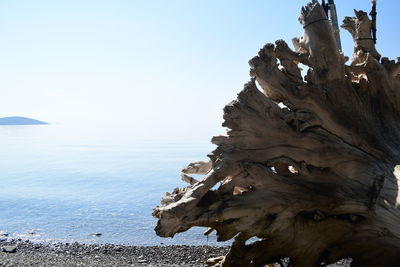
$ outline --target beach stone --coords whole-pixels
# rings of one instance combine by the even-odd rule
[[[15,253],[17,249],[17,247],[15,246],[3,246],[2,249],[3,252],[10,253]]]

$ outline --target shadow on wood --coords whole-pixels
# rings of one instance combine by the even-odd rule
[[[153,215],[159,219],[155,232],[161,237],[171,237],[194,226],[208,227],[207,235],[215,229],[219,241],[234,239],[231,249],[225,257],[213,259],[208,264],[218,266],[265,266],[288,256],[291,265],[303,267],[327,265],[344,258],[353,258],[352,266],[400,266],[400,217],[398,191],[398,179],[400,175],[400,63],[379,56],[370,33],[371,23],[366,12],[356,11],[356,17],[346,17],[342,26],[352,34],[355,46],[351,64],[346,65],[347,58],[339,51],[333,30],[322,7],[314,0],[301,10],[300,21],[304,29],[302,37],[293,40],[295,52],[282,40],[264,46],[249,63],[251,80],[238,95],[237,99],[224,107],[224,124],[229,130],[226,136],[216,136],[211,140],[218,147],[209,154],[210,163],[196,162],[183,170],[185,180],[190,183],[189,187],[176,189],[162,200],[163,205],[155,208]],[[299,62],[309,67],[307,74],[303,78],[298,66]],[[198,172],[205,175],[201,180],[190,179],[190,174]],[[258,237],[259,241],[246,243],[251,237]]]

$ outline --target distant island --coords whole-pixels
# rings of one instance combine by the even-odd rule
[[[49,124],[49,123],[33,119],[25,117],[13,116],[12,117],[8,117],[0,118],[0,125],[45,125]]]

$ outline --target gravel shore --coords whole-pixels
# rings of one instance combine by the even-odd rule
[[[29,241],[0,239],[0,267],[29,266],[52,267],[67,266],[87,266],[91,267],[108,266],[159,267],[195,267],[206,266],[205,261],[210,258],[225,255],[229,247],[193,246],[124,246],[109,244],[102,245],[98,244],[62,243],[54,243],[44,244],[34,243]],[[344,260],[336,264],[328,265],[331,267],[345,267],[350,265],[349,261]]]
[[[194,246],[123,246],[107,244],[105,245],[70,243],[62,243],[40,244],[19,240],[0,240],[0,266],[38,266],[42,267],[73,266],[137,266],[144,267],[153,266],[162,267],[205,266],[204,262],[209,258],[224,255],[228,249],[227,247]]]

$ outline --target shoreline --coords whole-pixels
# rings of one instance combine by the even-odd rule
[[[206,266],[205,261],[210,258],[225,255],[229,248],[225,247],[201,246],[175,245],[161,246],[137,246],[106,244],[60,243],[34,243],[28,240],[15,240],[13,239],[5,240],[0,240],[0,266],[39,266],[43,267],[52,266],[132,266],[136,267],[140,266],[144,267],[157,266],[163,267]]]
[[[35,243],[28,240],[14,239],[0,239],[0,267],[26,267],[30,266],[51,267],[65,267],[80,266],[97,267],[101,266],[108,267],[114,266],[147,267],[200,267],[207,266],[205,263],[207,259],[225,255],[228,251],[230,247],[214,246],[167,245],[147,246],[138,246],[107,244],[87,244],[75,242],[71,243]],[[331,267],[346,267],[350,266],[351,260],[342,260],[336,263],[327,265]]]

